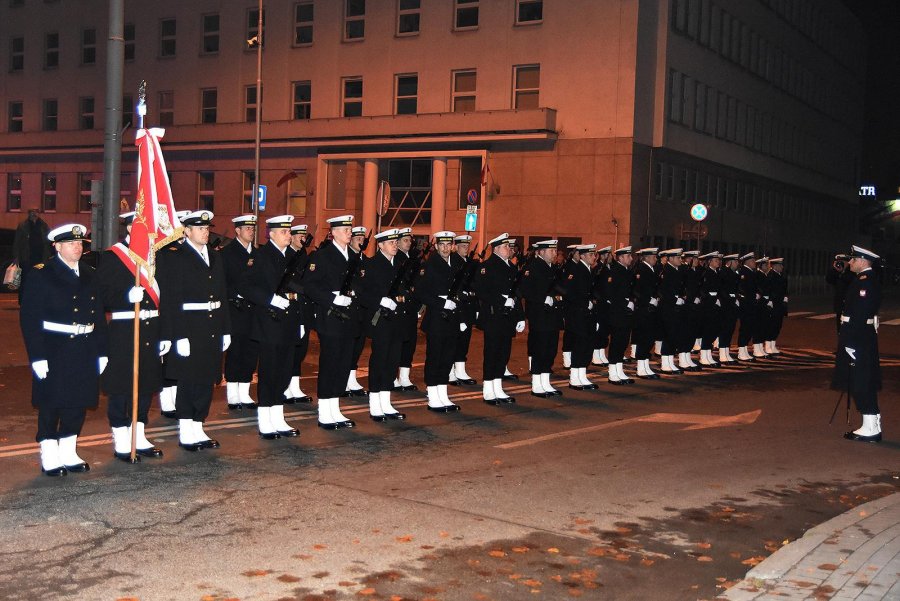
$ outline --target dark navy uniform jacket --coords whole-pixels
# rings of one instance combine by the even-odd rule
[[[96,286],[97,282],[94,269],[83,262],[79,264],[79,277],[57,256],[53,256],[42,266],[37,266],[31,271],[23,289],[20,323],[30,364],[45,359],[48,363],[48,376],[43,381],[33,376],[32,405],[38,408],[85,408],[98,406],[99,378],[98,357],[108,356],[106,320]],[[60,324],[95,325],[92,333],[78,335],[48,331],[44,327],[44,321]]]
[[[367,261],[365,271],[361,274],[359,290],[359,299],[364,317],[363,322],[367,335],[373,338],[383,330],[397,331],[401,324],[401,315],[404,310],[403,303],[397,299],[402,296],[402,286],[398,287],[397,295],[392,298],[398,305],[396,312],[391,315],[385,308],[374,325],[372,323],[376,313],[380,310],[381,299],[387,296],[399,270],[399,262],[395,257],[393,264],[381,251],[377,251],[373,257]]]
[[[334,292],[340,291],[344,282],[349,262],[342,254],[334,242],[330,240],[311,255],[309,265],[303,279],[304,292],[316,305],[316,330],[322,335],[351,335],[359,326],[359,322],[354,318],[355,312],[346,308],[336,307],[333,302],[335,298]],[[328,315],[329,309],[334,307],[352,316],[349,320],[341,320],[336,314]],[[354,252],[348,247],[348,258]]]
[[[249,336],[251,331],[253,311],[248,300],[239,298],[239,286],[253,265],[257,254],[257,249],[252,246],[249,253],[238,240],[234,239],[218,252],[222,259],[224,267],[226,283],[226,291],[229,302],[229,308],[232,330],[233,335]]]
[[[561,282],[557,282],[557,270],[540,257],[535,257],[528,266],[524,272],[520,287],[522,296],[525,302],[525,313],[529,326],[529,331],[558,331],[563,327],[562,296]],[[554,303],[552,307],[545,304],[546,296],[554,297]]]
[[[281,253],[272,242],[268,242],[257,250],[253,266],[247,273],[243,282],[239,287],[241,294],[253,303],[253,317],[250,335],[253,340],[277,346],[296,344],[300,338],[300,327],[303,323],[302,304],[299,298],[291,300],[286,310],[278,309],[269,303],[278,290],[288,266],[289,257]]]
[[[562,284],[562,294],[565,300],[565,330],[589,334],[595,331],[592,290],[593,286],[593,275],[589,267],[584,263],[580,261],[576,263],[569,261],[567,265],[568,269]]]
[[[473,286],[479,301],[479,312],[478,325],[487,333],[496,333],[508,335],[514,334],[516,323],[524,317],[519,306],[513,290],[517,274],[516,267],[503,261],[499,256],[493,254],[483,262],[482,266],[474,280]],[[506,307],[506,298],[513,298],[514,303],[512,308]]]
[[[619,327],[625,327],[630,325],[633,317],[633,310],[628,308],[628,304],[631,300],[633,275],[627,268],[617,261],[613,261],[610,265],[610,270],[607,278],[606,293],[610,324]]]
[[[420,271],[416,286],[416,295],[426,307],[425,313],[421,326],[422,331],[429,333],[453,336],[458,335],[460,331],[460,314],[458,310],[450,312],[443,310],[445,298],[449,293],[454,278],[462,265],[458,263],[454,263],[451,256],[445,261],[436,250],[429,257]]]
[[[860,273],[850,282],[844,302],[843,316],[849,320],[840,324],[836,365],[832,387],[839,390],[850,390],[850,394],[859,400],[872,399],[882,385],[877,336],[873,321],[880,308],[881,298],[881,287],[872,268]],[[846,351],[848,347],[853,350],[856,360],[852,359]]]

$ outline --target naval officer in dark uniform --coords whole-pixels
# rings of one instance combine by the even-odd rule
[[[306,403],[312,403],[312,398],[303,391],[300,386],[300,378],[303,364],[308,352],[310,335],[315,319],[315,305],[303,292],[302,280],[309,264],[309,255],[307,249],[313,241],[313,234],[309,232],[307,224],[298,224],[291,227],[291,242],[287,254],[289,258],[289,264],[293,266],[289,286],[292,290],[300,295],[303,312],[304,335],[299,339],[293,350],[293,362],[294,366],[291,379],[288,387],[284,392],[285,404]]]
[[[356,308],[350,308],[354,301],[352,270],[358,267],[359,256],[349,248],[353,219],[353,215],[345,215],[326,220],[330,224],[332,239],[323,243],[310,258],[310,263],[303,280],[304,293],[316,303],[316,329],[320,343],[319,371],[317,388],[318,400],[318,424],[321,428],[331,430],[343,427],[352,427],[356,425],[339,411],[339,398],[345,392],[353,361],[353,334],[358,325],[353,319]]]
[[[232,327],[232,343],[225,356],[224,375],[226,382],[226,397],[228,408],[232,410],[253,409],[256,405],[249,393],[252,378],[257,366],[259,349],[258,343],[250,337],[253,319],[253,307],[250,301],[241,295],[238,288],[254,264],[257,250],[254,243],[256,235],[257,217],[251,213],[233,218],[235,238],[219,251],[224,266],[228,299],[228,309]]]
[[[753,338],[754,333],[757,326],[758,314],[758,302],[761,297],[757,286],[755,253],[751,252],[739,257],[740,265],[738,272],[739,283],[738,283],[740,307],[739,315],[740,323],[738,334],[738,361],[754,361],[754,357],[750,354],[748,347]]]
[[[717,251],[713,251],[699,258],[707,262],[707,266],[703,273],[700,286],[701,298],[701,305],[703,313],[701,336],[700,364],[705,367],[718,367],[719,364],[712,355],[712,348],[721,331],[722,309],[722,286],[721,269],[722,255]]]
[[[850,282],[844,302],[832,388],[844,391],[853,399],[862,417],[862,425],[859,429],[843,434],[847,439],[866,442],[880,442],[882,438],[881,419],[877,396],[882,384],[877,336],[878,316],[881,300],[881,284],[873,267],[881,258],[873,252],[858,246],[853,246],[850,253],[850,269],[857,276]]]
[[[298,436],[300,431],[287,424],[284,418],[284,392],[289,386],[294,366],[293,352],[298,340],[305,335],[300,297],[297,293],[282,289],[282,285],[289,261],[288,252],[291,236],[292,215],[282,215],[266,219],[268,242],[258,249],[256,260],[238,290],[254,305],[250,337],[259,347],[258,402],[257,416],[259,436],[267,440]]]
[[[635,358],[637,362],[637,376],[644,379],[658,379],[659,375],[653,372],[649,365],[650,352],[656,337],[658,318],[657,314],[659,302],[658,291],[658,276],[656,270],[656,266],[658,258],[658,247],[639,249],[636,254],[641,258],[634,271],[634,283],[633,294],[635,306],[633,336],[632,341],[635,346]]]
[[[558,249],[558,239],[534,242],[535,255],[523,275],[521,285],[522,297],[525,303],[525,314],[528,325],[529,347],[531,351],[532,396],[544,398],[563,394],[550,384],[550,374],[559,344],[559,333],[563,326],[561,278],[556,276],[561,267],[554,267],[553,263]]]
[[[365,397],[368,393],[357,380],[357,371],[359,359],[365,346],[366,337],[364,316],[363,311],[356,307],[353,316],[357,326],[353,333],[353,350],[352,367],[348,379],[346,390],[342,396],[357,397]],[[359,255],[360,264],[359,273],[364,275],[368,258],[365,253],[368,244],[367,229],[362,226],[354,226],[351,231],[350,249]]]
[[[607,278],[606,291],[610,329],[610,340],[608,357],[609,361],[608,381],[615,385],[631,384],[635,382],[624,373],[624,354],[630,339],[635,307],[632,296],[633,275],[629,268],[633,260],[632,247],[628,246],[619,249],[614,252],[614,259],[610,264],[610,271]]]
[[[41,468],[47,476],[60,476],[72,472],[85,472],[90,466],[76,454],[76,442],[85,420],[86,409],[98,406],[99,378],[107,366],[108,358],[105,315],[97,290],[94,268],[80,262],[87,228],[79,224],[66,224],[53,229],[46,235],[58,253],[46,262],[35,266],[24,284],[20,314],[20,323],[27,352],[34,376],[32,382],[32,404],[38,411],[38,426],[36,440],[40,446]]]
[[[230,345],[230,318],[227,308],[227,292],[223,262],[219,254],[208,249],[209,232],[214,214],[210,211],[193,211],[182,220],[185,230],[185,241],[174,250],[163,252],[164,262],[160,268],[162,339],[174,340],[174,350],[168,354],[165,370],[167,376],[178,381],[175,403],[179,427],[179,446],[190,451],[220,447],[218,441],[209,438],[203,430],[203,423],[208,416],[214,387],[221,379],[222,354]]]
[[[740,308],[738,265],[738,254],[730,254],[723,257],[723,267],[721,271],[721,292],[720,297],[722,302],[721,325],[719,333],[719,360],[720,364],[734,363],[735,361],[730,354],[730,347],[738,317]]]
[[[454,354],[454,365],[448,382],[452,385],[476,385],[477,381],[466,372],[466,363],[471,341],[472,332],[477,318],[478,303],[471,288],[478,262],[474,256],[469,257],[472,237],[468,234],[455,236],[455,248],[451,258],[462,269],[466,270],[460,289],[457,302],[461,322],[467,326],[459,335]]]
[[[571,350],[569,387],[578,390],[595,390],[598,386],[590,381],[586,376],[587,367],[591,360],[597,326],[593,296],[594,283],[592,271],[597,261],[596,244],[584,244],[577,247],[579,257],[578,262],[569,265],[565,276],[562,280],[561,293],[563,298],[564,326],[570,337]]]
[[[663,335],[661,350],[661,372],[665,374],[678,375],[684,373],[675,363],[675,355],[679,353],[683,347],[685,339],[684,329],[687,312],[684,273],[681,269],[683,249],[679,248],[665,250],[660,252],[659,256],[666,259],[665,263],[660,270],[658,291],[660,312]]]

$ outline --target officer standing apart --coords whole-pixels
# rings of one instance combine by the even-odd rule
[[[178,382],[175,402],[179,428],[179,446],[189,451],[219,447],[218,441],[209,438],[203,430],[203,423],[208,416],[214,387],[221,379],[222,354],[230,346],[230,317],[226,307],[227,293],[223,263],[219,254],[210,252],[207,246],[213,212],[203,210],[192,212],[182,220],[185,230],[185,242],[172,251],[165,252],[165,264],[160,271],[162,339],[175,340],[175,351],[168,354],[165,374]]]
[[[99,376],[107,366],[108,360],[105,316],[96,287],[94,268],[80,263],[87,228],[79,224],[66,224],[50,231],[46,237],[54,245],[57,255],[45,263],[36,265],[23,286],[20,325],[34,376],[32,383],[32,404],[38,411],[38,426],[36,440],[40,446],[41,469],[47,476],[61,476],[71,472],[89,471],[89,465],[76,454],[76,443],[85,419],[86,409],[98,406]]]
[[[256,253],[254,242],[256,234],[257,218],[252,213],[231,219],[234,224],[235,238],[219,252],[224,264],[229,313],[232,327],[232,343],[225,357],[224,370],[227,403],[230,410],[254,409],[256,405],[249,392],[253,374],[256,369],[259,351],[257,342],[251,338],[253,307],[249,300],[241,295],[238,288],[254,264]]]
[[[254,305],[250,338],[259,345],[259,369],[257,393],[259,403],[257,412],[259,436],[267,440],[297,436],[300,432],[286,423],[284,417],[284,392],[289,386],[294,367],[294,349],[298,341],[305,334],[303,322],[302,305],[298,294],[281,288],[288,265],[289,258],[287,254],[291,237],[290,229],[293,221],[293,215],[282,215],[266,219],[268,242],[258,249],[256,261],[238,290]]]
[[[881,258],[873,252],[858,246],[852,246],[849,268],[857,276],[849,285],[844,302],[832,389],[845,391],[854,399],[857,409],[862,415],[862,425],[859,429],[843,434],[846,439],[867,442],[878,442],[882,441],[881,418],[876,395],[882,385],[877,336],[878,315],[881,299],[881,285],[872,266]]]
[[[855,275],[848,267],[849,256],[845,254],[837,254],[825,277],[827,283],[833,287],[833,310],[835,314],[835,320],[836,330],[840,331],[840,317],[842,313],[843,305],[848,286]]]
[[[351,287],[346,286],[352,251],[349,246],[353,221],[352,214],[327,219],[331,230],[332,240],[325,242],[310,258],[310,263],[303,280],[305,293],[316,303],[316,329],[320,343],[319,373],[317,383],[319,428],[332,430],[344,427],[354,427],[356,423],[344,416],[339,410],[339,397],[345,392],[353,361],[353,335],[359,324],[353,320],[354,309],[350,309],[353,300]]]
[[[512,340],[516,332],[523,332],[525,323],[518,307],[513,288],[517,272],[515,267],[508,262],[511,254],[508,234],[504,233],[489,242],[493,253],[484,263],[474,281],[474,289],[480,304],[478,323],[484,333],[484,352],[483,371],[484,375],[483,394],[484,402],[491,405],[516,402],[514,398],[506,394],[502,387],[502,379],[511,351]]]
[[[535,255],[523,276],[521,287],[529,329],[528,336],[528,346],[531,350],[532,396],[544,398],[563,394],[550,384],[550,374],[559,344],[559,332],[563,325],[563,315],[561,309],[562,296],[560,288],[561,280],[556,276],[561,267],[555,268],[552,263],[557,254],[558,240],[546,240],[534,243]]]
[[[458,406],[450,401],[447,388],[457,342],[461,329],[469,328],[462,321],[457,303],[449,297],[451,288],[461,265],[450,260],[455,233],[450,231],[442,231],[434,234],[435,250],[426,261],[417,279],[416,294],[426,307],[421,327],[426,336],[426,351],[424,371],[429,410],[443,413],[460,410]]]

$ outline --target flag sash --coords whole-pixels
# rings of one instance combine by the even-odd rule
[[[155,278],[151,279],[145,266],[142,264],[140,267],[140,283],[157,308],[159,307],[160,290]],[[138,263],[135,259],[131,250],[122,243],[118,243],[109,249],[120,259],[123,264],[130,272],[134,277],[138,268]]]

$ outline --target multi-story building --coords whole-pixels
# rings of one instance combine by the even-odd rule
[[[793,273],[816,273],[828,265],[828,254],[847,245],[854,232],[863,107],[864,39],[860,25],[838,0],[266,0],[261,104],[256,97],[257,57],[246,41],[256,35],[256,1],[160,0],[126,5],[125,123],[129,123],[139,81],[148,81],[148,124],[166,127],[163,147],[178,208],[212,208],[220,231],[229,232],[227,219],[251,208],[256,110],[262,110],[261,182],[269,187],[267,214],[290,212],[312,225],[348,211],[367,227],[377,225],[381,182],[389,183],[390,201],[380,225],[410,225],[423,236],[439,229],[463,230],[468,197],[479,206],[476,237],[483,242],[503,230],[525,239],[549,236],[617,245],[694,246],[700,229],[703,247],[731,251],[755,249],[787,257]],[[102,175],[107,6],[99,0],[0,0],[0,64],[6,68],[0,83],[0,209],[0,227],[13,228],[29,207],[38,207],[51,225],[90,212],[90,181]],[[122,199],[133,202],[135,150],[124,132]],[[710,214],[699,229],[690,218],[690,206],[705,203]]]

